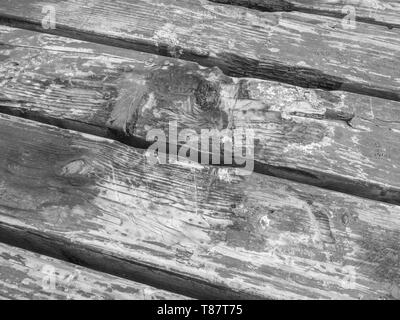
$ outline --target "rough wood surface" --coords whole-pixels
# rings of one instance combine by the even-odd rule
[[[118,1],[118,7],[106,0],[79,1],[75,0],[60,1],[0,0],[0,23],[119,46],[196,61],[208,66],[219,66],[227,75],[249,76],[282,81],[307,87],[316,87],[334,90],[338,89],[382,97],[399,101],[400,29],[395,28],[390,30],[386,27],[363,23],[355,30],[341,29],[341,19],[296,12],[280,12],[276,13],[262,12],[241,7],[218,4],[204,0],[158,0]],[[42,8],[49,5],[54,7],[56,14],[56,29],[43,29],[42,22],[47,17]]]
[[[114,141],[62,129],[6,115],[0,115],[0,241],[136,280],[200,298],[315,298],[336,299],[399,298],[400,268],[400,211],[399,207],[261,175],[238,176],[235,169],[213,168],[191,163],[179,162],[167,165],[149,164],[142,152]]]
[[[56,259],[41,255],[19,248],[10,246],[0,243],[0,299],[15,299],[22,300],[26,299],[45,300],[51,299],[64,300],[68,299],[77,300],[97,300],[101,299],[110,300],[123,300],[127,299],[132,300],[162,300],[166,299],[171,300],[186,299],[185,297],[138,283],[120,278],[107,274],[98,272]]]
[[[328,92],[291,86],[273,82],[247,78],[236,79],[225,76],[216,68],[204,69],[195,64],[158,56],[78,41],[55,36],[38,34],[34,32],[3,27],[0,39],[4,44],[0,47],[0,112],[17,115],[66,128],[117,139],[133,146],[145,147],[143,141],[151,129],[163,129],[167,135],[169,121],[177,121],[179,129],[193,129],[198,134],[201,129],[214,128],[219,130],[230,127],[252,129],[255,133],[255,149],[256,171],[361,196],[393,203],[400,204],[400,103],[393,101],[344,92]],[[109,129],[117,130],[120,136],[115,136]]]
[[[386,26],[389,28],[400,28],[400,5],[399,1],[381,0],[210,0],[214,2],[237,5],[239,5],[263,11],[296,11],[308,13],[324,15],[343,18],[349,15],[349,9],[354,11],[354,18],[358,21]]]

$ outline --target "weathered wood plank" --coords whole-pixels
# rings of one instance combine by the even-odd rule
[[[148,54],[113,48],[54,36],[42,35],[29,31],[3,28],[0,39],[4,44],[0,49],[0,75],[3,79],[0,84],[0,111],[67,128],[121,140],[131,145],[142,147],[149,131],[155,128],[163,129],[167,136],[169,121],[177,121],[178,129],[193,129],[198,135],[202,129],[213,128],[221,130],[230,127],[250,129],[254,130],[256,171],[361,196],[393,203],[400,204],[400,106],[398,102],[343,92],[329,92],[302,88],[273,82],[254,79],[236,79],[225,76],[217,69],[204,69],[195,64]],[[109,129],[117,130],[119,136],[115,136]],[[172,136],[171,142],[183,143]]]
[[[188,299],[183,296],[158,289],[149,286],[95,271],[63,261],[34,253],[20,248],[10,246],[0,243],[0,299],[16,299],[20,300],[25,299],[45,300],[52,299],[63,300],[67,299],[80,300],[97,300],[101,299],[112,300],[118,299],[141,300]]]
[[[233,169],[215,168],[181,162],[165,165],[148,163],[145,156],[136,149],[105,139],[53,127],[10,116],[0,115],[0,241],[16,245],[131,279],[202,298],[316,298],[335,299],[399,298],[400,266],[399,250],[400,230],[400,211],[399,207],[261,175],[238,176]]]
[[[240,7],[223,5],[203,0],[118,1],[118,6],[112,5],[107,0],[96,0],[84,2],[74,0],[62,1],[10,1],[2,0],[0,8],[1,23],[67,36],[195,61],[207,66],[219,66],[227,75],[240,76],[249,76],[281,81],[303,86],[357,92],[395,100],[399,100],[400,30],[368,24],[364,24],[355,30],[340,29],[340,19],[294,12],[267,13]],[[47,15],[41,11],[45,5],[54,6],[56,14],[56,29],[43,29],[42,22]]]
[[[209,0],[214,2],[221,3],[239,5],[263,11],[296,11],[308,13],[324,15],[349,19],[354,17],[356,21],[382,25],[392,28],[400,28],[400,4],[398,1],[382,0],[296,0]]]

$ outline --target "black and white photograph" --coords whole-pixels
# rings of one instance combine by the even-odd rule
[[[240,319],[256,310],[250,302],[282,300],[400,300],[400,0],[0,0],[0,300],[128,300],[145,310],[151,319]]]

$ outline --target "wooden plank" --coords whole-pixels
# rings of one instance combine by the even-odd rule
[[[10,116],[0,115],[0,241],[70,261],[152,285],[200,298],[297,298],[352,299],[399,298],[400,264],[400,211],[399,207],[261,175],[239,176],[235,169],[217,168],[179,161],[173,164],[149,164],[146,155],[138,150],[107,139],[70,131]]]
[[[281,81],[306,87],[314,87],[332,90],[341,90],[367,94],[399,101],[400,30],[396,28],[391,30],[386,27],[362,23],[356,30],[340,29],[341,19],[294,12],[269,13],[245,8],[218,4],[203,0],[118,1],[118,6],[112,5],[107,0],[96,0],[85,2],[72,0],[30,1],[25,0],[11,1],[2,0],[0,10],[0,23],[112,45],[195,61],[207,66],[218,66],[227,74],[233,76],[248,76]],[[45,5],[54,7],[56,14],[56,29],[43,29],[42,23],[46,16],[42,11]]]
[[[22,249],[10,246],[0,243],[0,299],[35,300],[46,300],[50,299],[63,300],[69,299],[76,300],[120,300],[124,299],[135,300],[175,300],[188,299],[183,296],[158,289],[149,286],[95,271],[56,259],[41,255]]]
[[[247,78],[237,79],[225,76],[216,68],[200,68],[197,64],[141,53],[104,46],[53,36],[45,36],[29,31],[3,28],[0,39],[4,44],[0,49],[0,75],[3,79],[0,89],[0,111],[67,128],[116,139],[133,146],[144,147],[147,134],[153,129],[163,129],[167,139],[169,121],[177,121],[179,131],[188,128],[200,133],[202,129],[235,127],[255,130],[255,171],[400,205],[400,119],[398,102],[344,92],[328,92],[291,86],[273,82]],[[211,110],[204,98],[211,97]],[[171,135],[170,141],[183,144]],[[132,100],[137,102],[136,107],[130,108]]]
[[[354,7],[354,20],[362,22],[376,24],[386,26],[390,28],[400,28],[400,5],[398,1],[382,0],[316,0],[312,1],[308,0],[209,0],[219,3],[239,5],[254,9],[265,11],[296,11],[308,13],[324,15],[342,18],[347,17],[352,17]]]

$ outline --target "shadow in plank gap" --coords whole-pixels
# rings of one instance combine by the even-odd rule
[[[96,0],[84,3],[74,0],[56,1],[26,1],[8,2],[0,8],[0,23],[63,36],[194,61],[206,66],[217,66],[228,75],[242,77],[253,77],[284,82],[305,87],[349,91],[399,101],[400,29],[396,28],[390,30],[386,27],[359,22],[360,27],[353,29],[340,29],[341,19],[299,12],[262,12],[238,6],[227,6],[204,0],[189,1],[177,0],[147,1],[119,1],[117,6],[111,6],[107,0]]]
[[[351,0],[347,1],[337,0],[322,0],[318,1],[302,0],[209,0],[218,3],[242,6],[257,10],[273,12],[278,11],[294,11],[340,18],[342,19],[341,27],[353,29],[357,27],[357,21],[384,26],[390,29],[400,27],[400,5],[397,1],[384,0],[386,1],[368,0]]]
[[[186,144],[188,135],[198,140],[193,147],[196,162],[202,162],[196,151],[200,148],[202,131],[210,134],[217,144],[216,160],[225,161],[222,151],[232,140],[229,135],[240,130],[251,134],[251,139],[241,139],[242,145],[250,147],[256,172],[396,204],[400,204],[399,142],[400,122],[398,102],[341,91],[333,92],[304,88],[259,79],[227,77],[217,68],[204,68],[195,63],[49,35],[44,35],[30,31],[2,27],[0,41],[8,45],[0,47],[0,73],[2,77],[0,97],[0,112],[23,117],[61,127],[117,140],[131,146],[148,149],[156,139],[176,154],[180,149],[173,151],[173,146]],[[208,158],[206,163],[218,164]],[[208,151],[209,145],[201,143]]]
[[[89,299],[100,300],[126,300],[162,300],[166,299],[171,300],[187,299],[186,297],[151,287],[143,284],[137,283],[113,276],[108,274],[102,273],[46,256],[37,254],[26,250],[0,243],[0,299],[18,299],[51,300],[55,299],[60,300],[85,300]]]
[[[172,164],[149,164],[143,151],[103,138],[66,130],[11,116],[0,115],[0,241],[122,277],[197,298],[226,299],[238,298],[317,299],[356,299],[399,298],[400,267],[398,253],[400,249],[400,207],[254,173],[249,176],[236,175],[236,169],[180,162]]]

